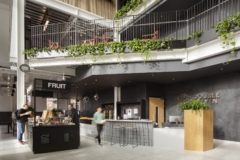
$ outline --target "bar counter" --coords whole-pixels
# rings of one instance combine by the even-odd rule
[[[27,124],[28,140],[29,147],[30,147],[34,154],[39,153],[58,151],[72,149],[77,149],[79,146],[80,139],[79,130],[79,126],[73,125],[50,126],[34,126],[30,124]]]
[[[115,143],[119,143],[119,136],[119,131],[114,129],[113,130],[114,126],[119,126],[123,127],[123,130],[125,130],[129,127],[133,127],[136,128],[136,134],[137,136],[135,140],[131,140],[131,136],[130,136],[126,134],[123,141],[129,142],[130,141],[134,141],[135,144],[143,146],[153,146],[153,123],[152,121],[142,120],[106,120],[106,122],[104,128],[104,135],[103,139],[106,141]],[[126,131],[124,131],[124,135]],[[136,141],[137,138],[137,143]]]

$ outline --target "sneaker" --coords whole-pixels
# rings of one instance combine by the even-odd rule
[[[98,145],[102,147],[103,146],[101,143]]]
[[[22,141],[19,141],[17,142],[21,144],[24,145],[24,142]]]

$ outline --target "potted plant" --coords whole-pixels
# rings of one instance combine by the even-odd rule
[[[186,150],[199,151],[205,151],[213,149],[213,110],[209,110],[211,105],[198,99],[192,99],[194,100],[189,100],[181,103],[179,104],[179,108],[181,112],[184,112],[184,149]]]

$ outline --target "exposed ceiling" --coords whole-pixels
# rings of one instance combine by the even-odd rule
[[[225,65],[221,64],[196,70],[192,71],[184,72],[177,72],[159,73],[155,73],[133,74],[128,74],[108,75],[96,76],[92,76],[83,80],[78,83],[78,86],[80,90],[80,95],[82,95],[87,94],[92,92],[96,92],[96,87],[99,90],[97,91],[102,90],[110,89],[116,86],[120,87],[141,82],[145,82],[146,81],[159,83],[164,84],[168,84],[194,79],[222,74],[231,72],[240,71],[240,69],[239,64],[240,60],[232,62],[229,65]]]
[[[33,2],[27,0],[26,2],[25,13],[25,18],[29,18],[31,21],[31,26],[36,25],[41,25],[45,24],[46,20],[49,20],[49,23],[69,22],[70,21],[72,16],[54,9],[43,6],[37,3],[33,3]]]

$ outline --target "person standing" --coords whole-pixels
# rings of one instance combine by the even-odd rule
[[[102,108],[100,107],[97,108],[97,113],[96,111],[93,117],[94,117],[94,122],[96,123],[97,129],[97,134],[96,139],[98,140],[98,144],[101,146],[102,146],[101,141],[101,132],[103,128],[103,124],[104,116],[102,112]]]
[[[17,137],[18,141],[20,144],[24,144],[26,142],[22,141],[22,137],[25,130],[25,123],[26,123],[28,119],[27,119],[31,113],[31,111],[28,111],[28,105],[27,104],[23,105],[23,107],[17,111]]]
[[[79,117],[78,112],[75,108],[74,109],[72,104],[71,104],[69,104],[68,107],[69,110],[67,114],[68,114],[68,117],[72,118],[72,122],[76,124],[74,125],[79,125]]]

